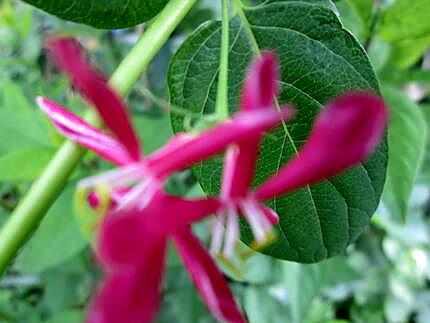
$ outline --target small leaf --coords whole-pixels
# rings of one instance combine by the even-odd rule
[[[56,201],[43,220],[37,230],[26,245],[18,257],[16,265],[19,269],[25,272],[35,273],[39,273],[61,263],[74,256],[84,248],[89,243],[81,234],[75,220],[73,208],[73,198],[74,184],[70,184],[63,192],[59,199]]]
[[[380,19],[380,27],[379,32],[386,40],[394,42],[414,38],[420,38],[426,36],[430,33],[430,25],[427,18],[430,16],[430,0],[397,0],[384,11]]]
[[[169,0],[130,0],[128,1],[118,0],[25,0],[24,1],[60,18],[71,21],[85,24],[104,29],[114,29],[131,27],[148,20],[156,15],[164,6]]]
[[[388,132],[389,155],[387,181],[384,193],[384,200],[395,218],[403,221],[407,214],[410,195],[422,160],[426,142],[426,123],[420,107],[395,88],[388,87],[383,89],[384,98],[386,99],[390,108],[390,122]]]
[[[25,148],[11,152],[11,153],[4,155],[0,157],[0,169],[2,170],[0,173],[0,181],[30,181],[34,180],[38,177],[49,162],[55,153],[55,150],[50,148],[42,148],[35,147],[31,148]]]

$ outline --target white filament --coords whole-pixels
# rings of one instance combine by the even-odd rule
[[[136,163],[125,167],[108,171],[101,174],[86,178],[80,181],[78,185],[81,189],[91,188],[100,185],[105,185],[111,188],[122,187],[126,186],[132,183],[142,179],[148,173],[146,167],[143,167],[141,163]]]
[[[246,199],[241,202],[242,210],[243,208],[245,218],[247,219],[251,227],[255,240],[259,242],[265,241],[268,233],[271,230],[272,226],[264,213],[255,201],[250,199]]]
[[[235,244],[239,239],[240,235],[238,221],[238,215],[233,207],[228,207],[227,210],[227,219],[225,239],[223,254],[228,258],[230,258],[233,256]]]
[[[146,207],[154,196],[160,187],[159,181],[151,177],[145,179],[126,194],[123,197],[117,207],[117,210],[127,209],[137,205],[138,209],[142,210],[142,209]]]
[[[210,250],[211,254],[215,255],[219,253],[221,249],[224,232],[224,222],[225,216],[224,212],[219,212],[221,213],[218,213],[212,228],[212,237]]]

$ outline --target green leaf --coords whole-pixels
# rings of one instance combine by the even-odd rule
[[[342,22],[345,26],[348,29],[356,35],[363,41],[368,37],[371,17],[372,17],[373,0],[345,0],[335,3],[339,11]]]
[[[24,111],[32,111],[32,105],[28,101],[21,89],[18,85],[11,81],[7,81],[2,85],[3,95],[3,107],[10,110],[17,111],[21,110]]]
[[[297,323],[304,322],[309,314],[309,311],[315,298],[320,295],[325,288],[332,287],[345,283],[354,281],[360,278],[359,274],[353,270],[347,262],[345,258],[337,257],[318,264],[308,265],[304,265],[285,262],[283,265],[285,280],[291,302],[290,305],[291,308],[292,322]]]
[[[53,317],[46,321],[46,323],[79,323],[83,321],[84,319],[84,315],[82,311],[76,310],[70,310],[62,312],[61,312],[57,314]]]
[[[266,4],[278,2],[302,2],[314,5],[319,6],[325,7],[331,9],[335,11],[337,11],[335,4],[330,0],[267,0],[263,3]]]
[[[156,117],[138,116],[133,119],[134,125],[137,132],[143,144],[144,153],[149,154],[159,148],[172,136],[172,132],[168,117],[166,113],[162,113],[161,115]]]
[[[61,263],[74,256],[84,248],[89,243],[80,232],[74,217],[73,202],[74,185],[69,185],[63,192],[59,199],[57,200],[41,223],[38,229],[23,249],[17,260],[17,267],[24,272],[37,273],[42,272],[52,267]]]
[[[416,63],[422,56],[430,46],[430,36],[426,36],[412,39],[408,39],[394,43],[393,46],[390,59],[391,63],[400,68],[404,69]]]
[[[397,0],[382,13],[380,20],[380,27],[379,32],[387,41],[399,41],[414,38],[420,38],[426,36],[430,33],[430,25],[427,18],[430,16],[430,0]]]
[[[287,319],[290,315],[287,305],[283,304],[272,295],[269,292],[268,288],[256,286],[252,286],[245,289],[244,294],[244,310],[247,316],[249,323],[266,323],[289,322],[291,321]]]
[[[36,146],[41,147],[51,147],[49,140],[47,130],[43,125],[44,121],[41,114],[36,111],[26,111],[7,109],[0,109],[0,155],[17,150]]]
[[[427,143],[423,160],[423,163],[420,176],[420,181],[426,184],[430,183],[430,105],[426,104],[428,105],[422,105],[421,108],[425,118],[427,127],[426,126],[427,132],[427,137],[426,141]]]
[[[0,174],[0,181],[30,181],[34,180],[38,177],[54,155],[55,150],[50,148],[39,148],[35,147],[33,148],[24,148],[10,153],[0,157],[0,169],[2,170]]]
[[[168,0],[130,0],[128,1],[118,0],[25,0],[24,1],[49,13],[57,16],[63,19],[79,23],[90,25],[98,28],[109,29],[114,29],[131,27],[148,20],[153,17],[164,7]]]
[[[420,107],[395,88],[388,87],[383,89],[383,94],[390,108],[390,122],[388,132],[388,143],[390,148],[389,155],[387,178],[387,182],[384,193],[384,200],[395,218],[404,220],[407,214],[409,200],[422,158],[425,149],[426,139],[426,123]]]
[[[280,103],[293,103],[299,110],[297,118],[288,125],[288,133],[281,126],[263,139],[254,185],[258,185],[277,171],[300,149],[307,137],[315,116],[325,103],[336,96],[353,89],[364,89],[378,92],[378,84],[365,52],[353,36],[343,29],[336,15],[332,10],[306,3],[292,2],[275,3],[246,10],[243,17],[236,17],[231,21],[230,32],[231,46],[229,68],[229,109],[232,114],[237,108],[243,79],[249,63],[258,49],[274,49],[280,57],[281,63],[282,92],[279,98]],[[377,206],[385,179],[386,157],[386,146],[384,142],[373,157],[361,165],[325,182],[293,192],[268,203],[280,216],[278,241],[262,252],[275,257],[302,262],[315,262],[340,253],[361,233]],[[203,25],[186,40],[171,61],[168,78],[171,101],[174,105],[194,113],[211,114],[214,110],[217,84],[220,38],[220,22],[210,22]],[[203,188],[209,194],[219,193],[222,158],[218,157],[196,166],[194,172]],[[171,121],[175,132],[184,131],[184,117],[172,112]],[[248,244],[252,239],[251,232],[243,227],[242,237]]]

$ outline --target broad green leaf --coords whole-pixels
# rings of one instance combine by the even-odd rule
[[[157,322],[162,323],[167,323],[171,322],[184,323],[194,322],[205,323],[214,323],[216,322],[209,313],[206,307],[203,303],[197,291],[188,274],[184,268],[181,261],[179,259],[179,264],[174,266],[170,266],[165,276],[164,280],[168,291],[163,298],[163,304],[161,307],[161,311],[157,318]]]
[[[373,0],[343,0],[346,2],[355,10],[357,15],[362,19],[363,25],[367,25],[369,22],[372,16],[372,14],[374,2]]]
[[[44,323],[81,323],[84,319],[84,314],[82,311],[76,310],[69,310],[67,311],[61,312],[55,315],[51,318]]]
[[[425,150],[424,158],[423,162],[422,171],[420,175],[420,180],[424,183],[428,185],[429,182],[430,184],[430,105],[426,104],[428,105],[423,105],[422,104],[421,109],[424,115],[427,127],[427,141],[426,139],[427,143]]]
[[[229,68],[229,107],[231,114],[237,109],[242,83],[248,64],[257,51],[264,49],[274,49],[280,57],[281,63],[282,92],[279,98],[280,103],[293,103],[299,111],[296,119],[288,124],[287,132],[281,126],[263,140],[254,185],[258,185],[281,168],[302,146],[311,128],[314,117],[327,101],[347,91],[359,88],[378,92],[378,84],[365,52],[353,36],[343,29],[335,13],[326,8],[300,2],[288,1],[244,10],[244,17],[235,17],[231,23],[230,33],[231,44]],[[263,252],[275,257],[302,262],[315,262],[340,253],[356,238],[367,224],[377,206],[385,178],[386,156],[386,146],[384,142],[371,159],[361,165],[323,183],[302,189],[269,202],[281,217],[278,227],[279,240]],[[169,70],[168,79],[171,101],[174,105],[194,113],[208,114],[214,112],[217,84],[220,38],[220,22],[210,22],[203,25],[186,40],[172,60]],[[194,172],[203,188],[209,194],[219,193],[222,158],[218,157],[195,166]],[[184,131],[184,117],[173,112],[171,117],[174,132]],[[250,232],[244,225],[242,235],[244,241],[249,243],[252,239]]]
[[[430,84],[430,70],[413,69],[403,70],[396,68],[392,65],[388,65],[382,70],[380,74],[380,78],[389,84],[402,85],[413,82],[425,84]]]
[[[54,155],[55,150],[50,148],[39,148],[35,147],[33,148],[25,148],[17,150],[5,155],[0,156],[0,181],[30,181],[34,180],[38,177]]]
[[[163,113],[156,117],[140,116],[133,118],[134,125],[137,132],[142,143],[143,149],[145,154],[149,154],[159,148],[172,136],[172,132],[168,117],[166,113]]]
[[[118,0],[25,0],[24,1],[49,13],[57,16],[63,19],[79,23],[90,25],[98,28],[109,29],[114,29],[132,27],[153,17],[164,7],[168,0],[130,0],[128,1]]]
[[[244,297],[243,304],[244,310],[247,316],[249,323],[266,323],[289,322],[292,320],[288,319],[291,315],[288,306],[282,303],[272,295],[271,295],[267,287],[264,287],[258,286],[252,286],[245,289],[243,299]]]
[[[36,111],[15,111],[11,109],[0,109],[0,155],[17,150],[36,146],[39,147],[47,147],[51,146],[49,141],[47,129],[43,125],[43,119],[41,114]]]
[[[342,22],[345,26],[348,29],[356,35],[363,41],[368,37],[369,30],[370,20],[372,16],[373,0],[343,0],[337,2],[336,5],[339,11]]]
[[[416,63],[422,56],[430,46],[430,36],[426,34],[426,36],[418,38],[408,39],[394,43],[391,53],[390,61],[397,67],[405,69],[410,66]]]
[[[291,309],[291,322],[296,323],[304,322],[309,314],[309,310],[315,298],[320,295],[325,288],[338,286],[337,285],[354,281],[360,278],[359,274],[353,270],[344,257],[337,257],[318,264],[306,265],[284,262],[283,267],[288,293],[291,301],[290,305]]]
[[[70,185],[65,189],[60,197],[50,209],[37,230],[26,245],[18,257],[16,266],[24,272],[39,273],[61,263],[74,256],[84,248],[88,243],[81,233],[75,220],[74,214],[73,201],[74,185]]]
[[[430,25],[428,19],[430,15],[430,0],[397,0],[382,13],[380,20],[380,27],[379,31],[382,36],[389,41],[397,41],[414,38],[419,38],[430,35]]]
[[[3,99],[2,106],[3,108],[15,111],[23,110],[24,111],[31,111],[32,105],[28,101],[21,89],[18,86],[18,85],[11,81],[7,81],[2,85]]]
[[[388,143],[390,148],[389,155],[387,178],[387,182],[384,193],[384,200],[395,218],[404,220],[407,214],[409,198],[413,187],[424,152],[426,141],[426,124],[422,113],[419,106],[414,103],[397,89],[388,87],[383,89],[383,94],[390,108],[390,122],[388,132]]]
[[[267,0],[265,1],[261,1],[265,4],[273,3],[278,2],[303,2],[314,5],[321,6],[337,11],[335,4],[330,0]]]

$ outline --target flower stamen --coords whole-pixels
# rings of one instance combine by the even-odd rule
[[[276,235],[272,225],[264,212],[255,200],[248,198],[240,202],[241,209],[245,218],[246,218],[249,223],[255,239],[254,243],[251,245],[253,249],[258,249],[268,244],[273,241],[276,237]]]
[[[211,255],[215,255],[219,254],[222,247],[223,238],[225,230],[224,227],[225,218],[225,214],[223,210],[217,214],[217,215],[212,227],[212,237],[210,251]]]

